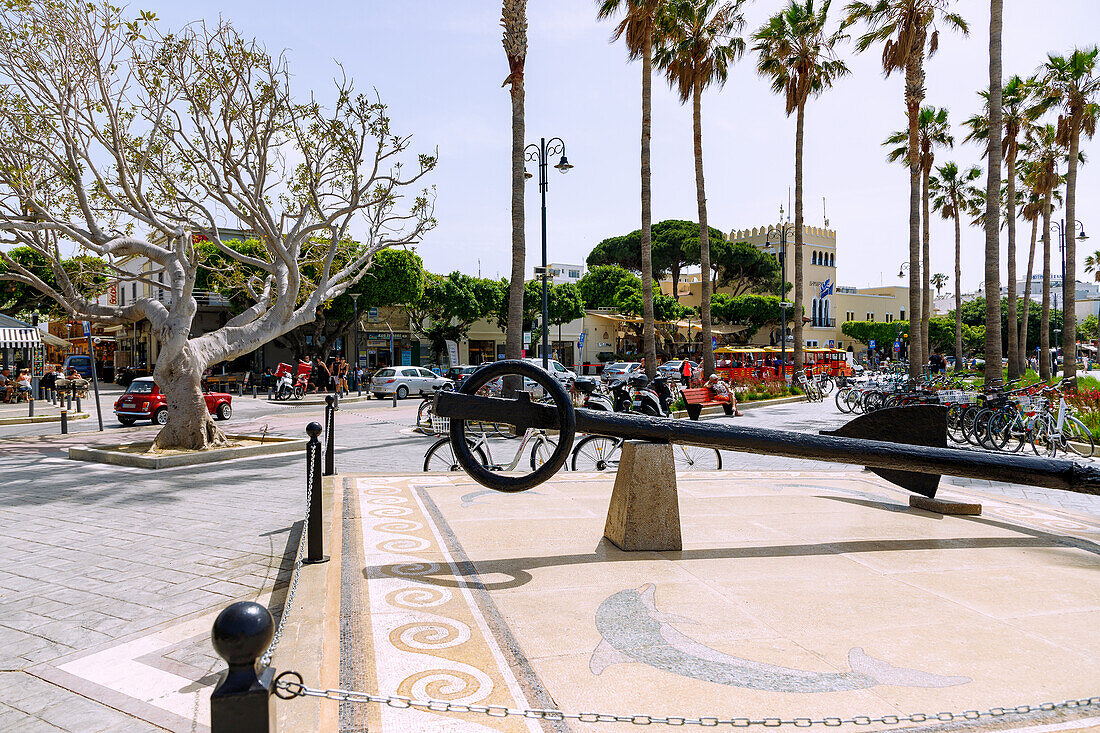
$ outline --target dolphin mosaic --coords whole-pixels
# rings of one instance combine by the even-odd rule
[[[948,687],[969,683],[971,679],[964,676],[945,676],[895,666],[867,655],[859,646],[849,650],[848,661],[851,671],[837,673],[800,670],[734,657],[710,648],[680,633],[671,624],[693,622],[688,619],[661,613],[655,606],[655,586],[648,583],[638,588],[624,590],[610,596],[602,602],[596,613],[596,626],[602,637],[590,660],[590,670],[597,676],[613,664],[637,662],[674,674],[717,684],[778,692],[831,692],[855,690],[884,685],[930,688]]]

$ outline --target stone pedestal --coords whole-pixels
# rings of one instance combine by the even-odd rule
[[[976,516],[981,514],[982,507],[980,503],[966,502],[940,498],[929,498],[924,496],[914,495],[909,497],[909,503],[911,507],[945,515],[971,515]]]
[[[604,536],[623,551],[680,551],[682,544],[674,459],[671,446],[667,444],[627,441],[622,447],[621,456],[605,525]]]

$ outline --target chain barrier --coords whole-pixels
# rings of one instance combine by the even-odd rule
[[[291,582],[283,605],[283,609],[270,644],[260,660],[261,666],[268,666],[281,639],[287,618],[290,616],[295,595],[301,574],[301,570],[306,542],[312,495],[314,464],[311,455],[307,449],[307,482],[306,513],[303,522],[296,554],[292,570]]]
[[[399,696],[385,696],[341,689],[317,689],[306,686],[297,672],[289,671],[280,674],[275,681],[275,694],[284,700],[299,697],[315,697],[341,702],[377,704],[400,709],[410,708],[435,712],[468,713],[497,717],[517,717],[555,721],[575,720],[584,723],[627,723],[638,725],[762,727],[807,727],[816,726],[837,727],[850,724],[863,726],[875,724],[894,725],[904,723],[967,721],[1096,706],[1100,706],[1100,696],[1039,704],[952,712],[899,714],[893,715],[813,718],[809,717],[784,718],[774,717],[757,719],[745,717],[728,718],[712,717],[661,716],[643,714],[621,715],[595,712],[571,713],[553,709],[516,709],[503,706],[485,706],[453,703],[439,700],[420,700]]]

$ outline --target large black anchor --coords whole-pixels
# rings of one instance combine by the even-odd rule
[[[557,380],[534,363],[502,359],[480,369],[464,381],[459,392],[440,392],[436,399],[435,414],[450,419],[450,442],[458,462],[475,481],[490,489],[505,492],[525,491],[549,479],[563,466],[570,453],[576,432],[661,443],[675,443],[864,466],[900,487],[931,498],[935,496],[941,474],[1006,482],[1100,495],[1100,468],[1067,460],[975,451],[946,447],[946,408],[938,405],[919,405],[886,409],[861,416],[834,431],[815,434],[598,411],[574,407],[568,394]],[[532,428],[558,431],[557,446],[549,460],[529,474],[511,475],[490,471],[472,454],[465,421],[489,422],[514,425],[519,432]],[[523,377],[540,385],[554,404],[533,402],[527,391],[515,391],[515,397],[483,397],[476,393],[489,382],[507,376]]]

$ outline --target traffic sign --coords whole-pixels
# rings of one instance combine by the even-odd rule
[[[876,344],[876,342],[873,338],[871,341],[870,339],[869,346],[871,348],[875,348]]]
[[[717,337],[712,337],[712,350],[713,350],[717,349],[718,343]]]
[[[82,321],[83,329],[83,336],[89,336],[91,332],[90,321],[84,320],[86,321]]]
[[[582,331],[579,336],[578,341],[578,346],[583,346],[583,345],[585,341],[586,333]]]

